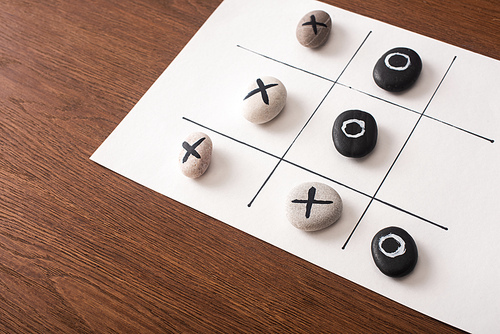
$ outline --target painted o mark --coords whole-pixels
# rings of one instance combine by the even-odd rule
[[[398,71],[403,71],[407,69],[411,64],[410,57],[406,54],[398,52],[388,54],[385,58],[385,65],[390,69]],[[406,64],[403,66],[394,66],[390,64],[390,59],[394,56],[401,56],[405,58],[406,60]]]
[[[379,239],[378,246],[380,251],[386,256],[392,258],[403,255],[406,251],[405,242],[401,237],[395,234],[391,233],[388,234],[384,236],[383,236]],[[385,240],[390,238],[396,241],[399,245],[399,246],[395,251],[391,252],[386,252],[382,245]]]
[[[358,138],[364,135],[365,131],[365,123],[363,120],[355,119],[351,119],[344,121],[341,128],[343,132],[347,137],[352,138]],[[359,125],[360,129],[360,131],[354,134],[347,133],[346,129],[348,125],[353,124],[351,123],[355,123]]]

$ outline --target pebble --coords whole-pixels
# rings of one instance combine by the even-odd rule
[[[335,190],[326,184],[315,182],[307,182],[299,185],[292,189],[288,195],[286,202],[286,216],[290,223],[297,228],[306,231],[317,231],[325,228],[336,222],[340,217],[343,206],[341,198]]]
[[[189,135],[182,144],[182,149],[179,155],[179,165],[181,170],[184,175],[190,178],[197,178],[204,174],[210,165],[213,145],[209,136],[201,132],[194,132]]]
[[[373,76],[374,80],[378,86],[385,90],[393,92],[401,92],[411,87],[415,83],[419,76],[422,69],[422,62],[420,56],[412,49],[399,47],[389,50],[378,60],[373,69]]]
[[[322,46],[327,40],[330,34],[331,30],[331,19],[329,14],[323,11],[319,10],[315,10],[308,13],[304,16],[302,18],[299,22],[296,29],[296,36],[299,43],[306,47],[311,48],[316,48]]]
[[[376,145],[378,133],[377,123],[371,114],[360,110],[349,110],[340,114],[336,119],[333,126],[332,133],[333,142],[335,147],[339,153],[347,157],[359,158],[365,156],[373,150]]]
[[[244,117],[249,121],[255,124],[262,124],[268,122],[277,116],[281,112],[285,105],[287,97],[287,90],[281,81],[271,76],[265,76],[256,79],[248,86],[246,95],[243,100],[242,112]]]
[[[417,262],[418,256],[417,247],[413,238],[404,230],[398,227],[387,227],[378,232],[372,240],[371,249],[372,256],[376,265],[380,270],[384,274],[391,277],[401,277],[410,273],[414,268]]]

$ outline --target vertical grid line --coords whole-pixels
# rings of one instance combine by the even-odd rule
[[[370,207],[382,186],[402,153],[413,134],[418,125],[436,94],[444,80],[449,72],[457,57],[455,56],[452,60],[446,71],[440,81],[426,105],[420,115],[411,131],[397,155],[385,175],[369,202],[350,234],[341,249],[344,250],[358,227],[361,221]]]
[[[321,106],[343,74],[351,63],[372,32],[370,30],[348,62],[339,75],[320,102],[299,132],[298,133],[271,172],[267,177],[247,206],[250,207],[253,203],[262,190],[276,170],[298,138],[312,119]]]

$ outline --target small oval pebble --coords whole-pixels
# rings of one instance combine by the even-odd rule
[[[209,136],[201,132],[196,132],[189,135],[182,144],[182,149],[179,155],[179,165],[182,172],[185,176],[192,178],[197,178],[204,174],[210,165],[212,153],[212,142]]]
[[[323,229],[336,222],[340,217],[343,206],[341,198],[335,190],[326,184],[315,182],[307,182],[299,185],[292,189],[288,195],[286,202],[286,216],[290,223],[297,228],[306,231],[315,231]]]
[[[410,273],[414,268],[418,259],[418,254],[417,247],[413,238],[404,230],[398,227],[387,227],[378,232],[373,238],[371,246],[371,251],[374,262],[381,272],[388,276],[395,277],[401,277]]]
[[[287,90],[281,81],[273,77],[267,76],[266,76],[255,79],[247,88],[247,93],[243,100],[242,112],[244,117],[249,121],[256,124],[266,123],[274,118],[281,112],[285,105],[287,96]]]
[[[331,19],[329,14],[323,11],[319,10],[315,10],[306,14],[299,22],[296,29],[296,36],[299,43],[306,47],[311,48],[316,48],[323,45],[327,40],[330,34],[331,28]]]
[[[385,90],[393,92],[401,92],[411,87],[415,83],[419,76],[422,69],[422,62],[420,56],[412,49],[399,47],[389,50],[378,60],[373,69],[373,76],[374,80],[378,86]]]
[[[371,152],[376,145],[378,133],[377,123],[371,114],[360,110],[349,110],[340,114],[335,120],[332,131],[332,136],[334,145],[339,153],[347,157],[359,158],[364,156]]]

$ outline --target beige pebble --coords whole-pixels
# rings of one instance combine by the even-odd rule
[[[268,122],[277,116],[281,112],[285,105],[287,97],[287,90],[281,81],[276,78],[269,76],[265,76],[255,79],[247,88],[242,104],[242,114],[247,120],[255,124],[260,124]]]
[[[317,231],[325,228],[336,222],[341,216],[343,205],[340,195],[331,187],[325,184],[317,182],[307,182],[299,185],[292,189],[289,193],[286,200],[286,216],[290,223],[297,228],[306,231]]]
[[[179,165],[181,170],[184,175],[190,178],[197,178],[204,174],[210,165],[213,146],[212,142],[209,136],[201,132],[194,132],[187,137],[182,144],[182,149],[179,155]]]
[[[323,11],[319,10],[315,10],[308,13],[300,20],[297,26],[296,31],[296,36],[299,43],[306,47],[311,48],[316,48],[322,46],[327,40],[330,34],[331,30],[331,19],[329,14]]]

